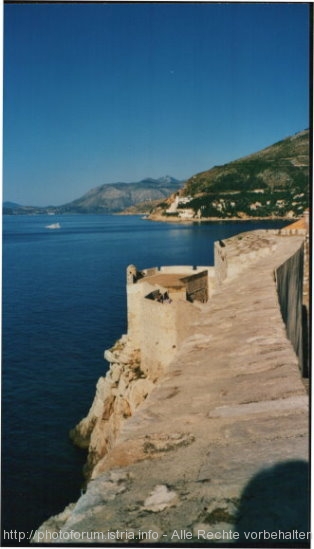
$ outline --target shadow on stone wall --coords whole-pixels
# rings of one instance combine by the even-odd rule
[[[268,469],[263,470],[252,478],[242,493],[234,528],[240,535],[239,541],[235,545],[242,547],[310,547],[310,540],[306,540],[307,534],[310,530],[310,493],[308,462],[299,460],[280,463]],[[296,535],[296,531],[305,533],[304,540]],[[271,532],[277,532],[277,537],[270,538]],[[245,534],[252,533],[247,540]]]
[[[310,366],[309,353],[309,347],[310,343],[309,336],[309,316],[307,307],[304,305],[302,305],[302,323],[303,345],[303,362],[302,373],[303,377],[308,378],[310,373],[309,370]]]

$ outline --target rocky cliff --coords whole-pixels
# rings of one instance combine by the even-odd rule
[[[152,390],[154,385],[141,368],[139,349],[135,349],[130,339],[126,336],[122,336],[116,343],[113,348],[105,352],[105,357],[111,365],[105,377],[101,377],[97,384],[95,398],[88,414],[71,432],[70,436],[74,443],[82,448],[88,449],[88,457],[85,469],[85,477],[97,476],[97,465],[103,457],[107,455],[113,446],[122,426],[127,418],[134,414],[136,409],[147,397]]]
[[[271,232],[258,231],[224,241],[224,261],[228,261],[228,249],[230,249],[230,267],[238,249],[248,252],[239,270],[232,269],[232,277],[227,277],[225,268],[211,300],[199,307],[198,318],[192,321],[188,335],[169,366],[155,383],[143,375],[137,350],[125,336],[106,354],[111,366],[107,376],[99,381],[96,396],[89,414],[72,433],[74,440],[89,448],[88,471],[92,479],[80,499],[59,515],[48,520],[36,533],[34,542],[97,543],[156,541],[166,543],[210,542],[222,540],[243,543],[248,540],[262,546],[272,533],[272,539],[305,543],[308,529],[308,396],[300,374],[300,364],[287,334],[278,300],[275,272],[293,256],[288,276],[281,278],[281,292],[288,291],[291,280],[300,276],[299,260],[302,256],[303,236],[279,236]]]

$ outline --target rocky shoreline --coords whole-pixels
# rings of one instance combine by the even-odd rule
[[[139,350],[134,348],[130,339],[124,334],[110,350],[105,351],[105,358],[110,364],[108,372],[98,380],[95,397],[91,407],[87,415],[75,428],[70,431],[70,437],[73,443],[79,447],[88,451],[87,461],[83,471],[86,479],[94,478],[97,474],[97,466],[112,448],[124,422],[133,414],[137,408],[147,397],[155,386],[141,369],[139,355]]]

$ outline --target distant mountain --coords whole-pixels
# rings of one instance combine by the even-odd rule
[[[181,188],[182,182],[168,175],[157,179],[148,178],[135,183],[122,183],[104,184],[92,189],[81,197],[73,201],[57,207],[51,206],[45,208],[19,207],[4,207],[4,213],[31,213],[32,208],[34,213],[116,213],[121,212],[127,208],[142,202],[159,201],[167,197]]]
[[[7,208],[10,209],[15,208],[19,208],[22,206],[14,202],[6,201],[4,202],[3,203],[3,208]]]
[[[181,190],[156,208],[152,215],[175,215],[181,217],[232,218],[259,217],[299,217],[309,205],[309,130],[304,130],[258,152],[248,156],[194,175],[186,182]]]
[[[89,191],[81,197],[73,201],[58,208],[60,213],[72,212],[79,213],[113,213],[120,212],[131,206],[138,204],[138,203],[164,199],[181,188],[183,183],[169,176],[165,176],[158,179],[147,178],[139,182],[129,183],[104,184]]]

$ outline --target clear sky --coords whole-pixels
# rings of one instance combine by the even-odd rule
[[[283,138],[309,127],[309,5],[297,3],[259,4],[206,3],[38,4],[4,5],[4,65],[3,158],[4,172],[3,199],[26,205],[59,205],[79,197],[90,189],[104,183],[137,181],[147,177],[158,177],[168,174],[182,180],[209,168],[257,151]]]

